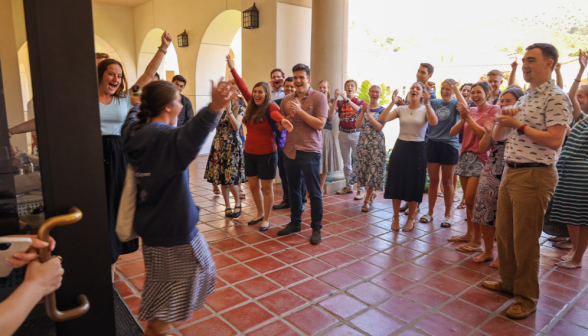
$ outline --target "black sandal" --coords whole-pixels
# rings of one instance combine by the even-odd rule
[[[263,221],[264,217],[261,217],[261,218],[249,221],[248,224],[249,225],[253,225],[258,223],[262,221]]]
[[[225,217],[233,218],[234,213],[233,212],[231,208],[226,208],[225,211]]]
[[[239,211],[238,212],[234,211],[232,217],[233,218],[238,218],[241,214],[241,207],[242,209],[241,203],[239,206],[235,206],[235,210],[239,209]]]

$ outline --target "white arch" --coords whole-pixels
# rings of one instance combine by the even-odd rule
[[[137,76],[140,77],[144,72],[147,66],[152,59],[161,44],[161,36],[164,32],[164,30],[159,28],[155,28],[150,30],[145,37],[140,50],[137,65]],[[168,51],[163,61],[157,71],[159,73],[161,80],[166,80],[166,71],[173,71],[177,74],[179,72],[179,68],[177,56],[175,49],[172,43],[168,49]]]
[[[226,68],[226,62],[225,58],[232,46],[240,49],[241,12],[236,10],[226,10],[217,16],[209,25],[204,35],[199,48],[196,64],[196,73],[195,78],[196,92],[195,103],[196,101],[195,112],[207,105],[210,101],[210,96],[211,88],[210,79],[218,80],[221,76],[225,76]],[[237,71],[242,75],[240,58],[241,54],[241,50],[234,50]],[[204,154],[208,153],[213,136],[209,136],[206,143],[203,145],[201,153]],[[233,40],[237,40],[235,44]]]

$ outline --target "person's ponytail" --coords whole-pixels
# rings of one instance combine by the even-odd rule
[[[155,81],[146,85],[142,90],[140,109],[136,116],[139,120],[139,121],[135,128],[139,128],[146,124],[150,123],[152,119],[160,115],[166,106],[173,104],[175,99],[176,99],[177,89],[172,83],[165,81]]]

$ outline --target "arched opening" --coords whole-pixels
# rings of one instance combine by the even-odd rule
[[[242,74],[241,51],[241,12],[236,10],[227,10],[217,16],[209,25],[203,37],[200,45],[196,63],[196,71],[195,80],[196,84],[195,111],[207,105],[210,101],[210,96],[211,88],[210,79],[217,81],[222,75],[229,79],[225,57],[228,53],[234,56],[235,66],[238,72]],[[202,154],[208,153],[213,136],[209,136],[206,143],[202,147]]]
[[[161,44],[161,37],[164,32],[165,31],[159,28],[154,28],[146,35],[142,44],[139,54],[137,65],[137,76],[140,77],[144,72],[147,66],[152,59]],[[157,71],[161,78],[159,79],[171,81],[173,76],[179,73],[179,68],[177,56],[173,43],[171,43],[164,60]]]

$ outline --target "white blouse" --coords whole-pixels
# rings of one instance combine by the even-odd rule
[[[426,105],[422,105],[414,111],[407,106],[400,106],[395,109],[397,112],[400,123],[400,130],[399,139],[405,141],[421,142],[424,141],[426,132],[428,125],[428,121],[426,117],[427,110]]]

